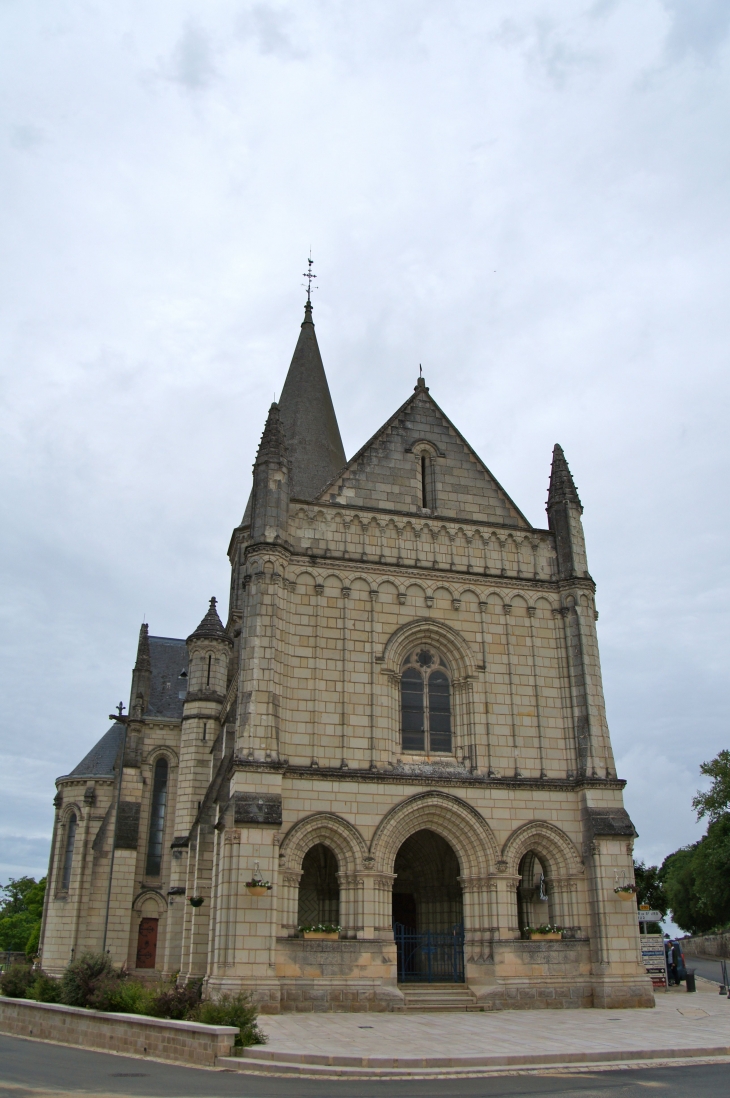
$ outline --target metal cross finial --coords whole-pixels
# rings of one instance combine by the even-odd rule
[[[422,377],[422,366],[419,362],[419,377]]]
[[[123,710],[124,712],[125,707],[121,701],[120,702],[117,707],[117,711],[120,717],[123,715]]]
[[[312,261],[311,250],[308,260],[308,270],[304,274],[305,279],[307,279],[307,299],[308,303],[311,303],[312,280],[318,278],[312,271],[313,259]]]

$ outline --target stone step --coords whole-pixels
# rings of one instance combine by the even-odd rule
[[[400,989],[404,994],[407,1012],[442,1012],[446,1011],[461,1012],[474,1008],[476,1000],[474,996],[465,985],[434,984],[436,985],[400,985]]]

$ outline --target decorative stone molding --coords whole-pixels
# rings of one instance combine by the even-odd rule
[[[396,806],[379,822],[370,847],[380,871],[391,872],[400,846],[413,833],[422,829],[433,830],[448,842],[454,849],[465,877],[488,875],[498,856],[498,846],[489,825],[474,808],[459,798],[441,791],[420,793]]]
[[[502,850],[502,857],[515,874],[523,855],[529,851],[534,851],[544,866],[547,875],[568,876],[581,872],[581,861],[578,851],[568,836],[556,826],[546,821],[532,821],[515,830],[506,841]]]

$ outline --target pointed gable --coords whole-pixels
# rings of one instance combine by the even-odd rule
[[[320,501],[373,509],[436,515],[440,517],[530,528],[529,523],[432,397],[420,378],[413,395],[349,462],[320,495]],[[423,509],[421,455],[427,455],[433,495],[432,507]]]

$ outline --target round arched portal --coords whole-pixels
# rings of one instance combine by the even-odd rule
[[[339,925],[340,903],[337,857],[328,845],[317,843],[305,855],[302,862],[302,871],[299,886],[298,909],[298,926],[315,926],[323,924]]]
[[[424,829],[416,832],[403,842],[395,858],[392,904],[393,927],[398,953],[398,974],[400,982],[460,982],[464,980],[463,949],[464,938],[462,889],[459,880],[461,873],[458,857],[449,843],[434,831]]]

